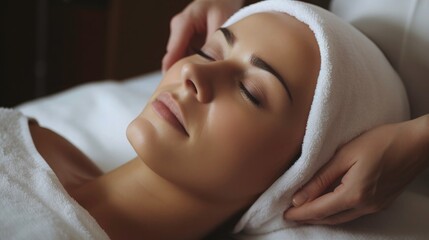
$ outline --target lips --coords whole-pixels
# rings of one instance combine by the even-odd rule
[[[179,131],[183,133],[188,136],[189,135],[185,127],[183,115],[180,106],[177,102],[172,96],[171,93],[163,92],[152,102],[152,106],[156,113],[158,114]]]

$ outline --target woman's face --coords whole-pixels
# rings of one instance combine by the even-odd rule
[[[280,13],[259,13],[246,18],[213,34],[198,54],[187,57],[179,61],[169,69],[142,113],[128,126],[127,135],[139,157],[157,174],[185,189],[205,197],[218,200],[254,199],[274,182],[287,168],[299,152],[320,66],[320,57],[318,47],[313,35],[306,25],[288,15]]]

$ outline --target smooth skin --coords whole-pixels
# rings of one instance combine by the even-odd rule
[[[337,154],[299,191],[295,195],[293,199],[294,207],[289,209],[284,215],[285,219],[314,224],[338,224],[350,221],[362,216],[379,211],[387,207],[420,172],[428,168],[429,156],[428,150],[429,146],[429,115],[425,115],[416,119],[396,124],[381,126],[368,131],[337,150]],[[209,35],[216,29],[243,4],[242,0],[196,0],[191,3],[171,21],[171,30],[166,53],[162,65],[165,72],[173,63],[186,54],[186,49],[191,49],[199,36]],[[221,17],[213,18],[213,14]]]

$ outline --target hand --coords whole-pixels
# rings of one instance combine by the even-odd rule
[[[285,219],[296,221],[300,223],[317,224],[338,224],[350,221],[364,215],[374,213],[386,208],[421,171],[428,167],[429,163],[429,114],[419,118],[401,123],[385,125],[370,130],[340,148],[332,159],[300,190],[293,197],[293,207],[286,211],[284,215]]]
[[[162,70],[164,72],[174,64],[178,60],[187,55],[191,46],[198,49],[203,45],[207,37],[214,32],[235,12],[243,5],[244,0],[195,0],[188,5],[182,12],[173,17],[170,23],[170,35],[167,46],[167,52],[162,61]]]

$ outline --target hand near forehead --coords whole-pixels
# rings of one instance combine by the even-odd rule
[[[189,54],[189,50],[193,48],[198,49],[203,45],[209,35],[216,31],[227,19],[243,5],[244,0],[194,0],[184,10],[172,18],[170,25],[170,35],[167,46],[167,51],[162,61],[162,68],[163,72],[169,69],[175,62]]]
[[[293,197],[293,207],[286,211],[284,215],[285,219],[310,224],[326,224],[330,225],[344,223],[365,215],[377,212],[387,207],[421,171],[428,167],[429,163],[429,114],[419,118],[401,123],[385,125],[372,129],[351,141],[338,150],[335,156],[299,191]]]

